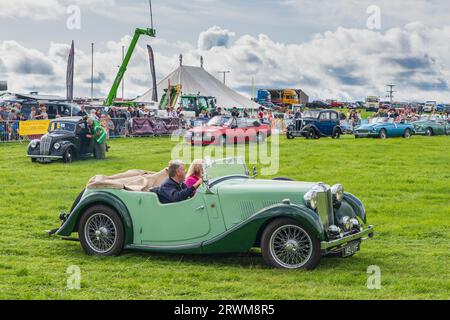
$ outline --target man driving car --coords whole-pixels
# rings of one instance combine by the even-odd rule
[[[188,188],[185,183],[186,175],[186,171],[185,166],[183,162],[178,160],[170,161],[168,169],[169,178],[160,186],[156,192],[159,198],[160,202],[164,204],[173,203],[184,201],[194,196],[197,189],[203,184],[203,180],[201,179],[194,185],[192,187]]]

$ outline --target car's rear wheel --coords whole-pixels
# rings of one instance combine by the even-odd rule
[[[411,137],[411,131],[410,129],[406,129],[403,135],[404,138],[406,139],[410,139]]]
[[[305,228],[292,219],[280,219],[274,221],[268,225],[263,233],[261,241],[261,249],[264,260],[271,266],[282,269],[300,269],[311,270],[316,268],[320,261],[321,257],[320,243],[316,237]]]
[[[426,131],[426,136],[429,136],[430,137],[434,135],[432,128],[427,128]]]
[[[385,129],[381,129],[380,133],[379,134],[379,138],[385,140],[383,139],[387,139],[387,131]]]
[[[64,154],[63,159],[64,163],[71,163],[73,162],[73,158],[74,154],[73,155],[73,150],[72,148],[68,148]]]
[[[341,135],[341,133],[340,129],[336,127],[336,128],[333,129],[332,138],[335,139],[340,139]]]
[[[81,218],[79,225],[79,234],[81,245],[86,253],[87,255],[106,256],[119,256],[123,250],[125,237],[123,224],[117,213],[112,209],[103,205],[96,205],[85,211]]]

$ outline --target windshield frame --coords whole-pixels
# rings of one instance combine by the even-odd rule
[[[243,176],[250,177],[250,173],[244,159],[240,157],[230,158],[212,160],[208,158],[205,158],[203,168],[205,179],[208,185],[221,178],[231,176]]]
[[[306,110],[303,116],[303,118],[307,118],[318,119],[321,113],[321,111],[319,110],[308,110],[307,112]]]

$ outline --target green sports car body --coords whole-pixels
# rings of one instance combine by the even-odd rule
[[[433,118],[423,118],[420,120],[412,123],[415,129],[417,135],[435,136],[442,135],[450,135],[450,124],[446,119]]]
[[[372,226],[366,226],[366,214],[364,205],[354,196],[344,191],[341,185],[331,187],[322,183],[297,182],[288,179],[262,180],[251,177],[244,162],[235,159],[209,161],[205,168],[205,183],[192,198],[183,202],[168,204],[161,204],[156,193],[106,189],[86,189],[75,202],[69,215],[61,214],[63,225],[55,234],[67,238],[78,231],[79,240],[87,254],[103,256],[119,255],[123,249],[130,249],[157,252],[189,254],[234,253],[246,252],[255,247],[261,248],[264,259],[274,267],[294,269],[314,269],[323,255],[351,256],[358,252],[362,241],[372,237],[374,232]]]

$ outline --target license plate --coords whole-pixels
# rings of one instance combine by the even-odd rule
[[[353,255],[359,251],[360,251],[360,242],[352,242],[345,247],[343,251],[343,257],[348,257]]]

